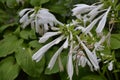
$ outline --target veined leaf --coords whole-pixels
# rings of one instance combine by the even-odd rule
[[[28,38],[35,39],[36,39],[36,36],[34,30],[22,30],[20,33],[20,37],[24,39],[30,39]]]
[[[110,39],[111,43],[111,49],[116,49],[120,48],[120,34],[112,34],[111,37],[111,41]]]
[[[5,36],[3,40],[0,41],[0,46],[1,44],[0,49],[0,57],[4,57],[8,55],[13,53],[17,48],[18,46],[19,48],[19,45],[24,41],[22,40],[18,40],[16,36],[11,34],[9,34]]]
[[[34,77],[39,77],[40,75],[43,71],[45,63],[45,58],[41,58],[43,59],[39,62],[36,62],[32,60],[32,57],[33,53],[31,49],[29,48],[25,48],[24,46],[20,46],[16,51],[15,57],[16,57],[17,62],[23,70],[23,71],[29,75],[29,76]]]
[[[19,66],[15,61],[14,57],[10,56],[11,57],[8,57],[4,59],[0,62],[0,80],[14,80],[18,75],[20,70]]]

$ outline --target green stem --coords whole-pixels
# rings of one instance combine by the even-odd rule
[[[99,70],[98,72],[103,79],[106,80],[107,80],[103,73]]]
[[[114,76],[115,74],[115,80],[119,80],[118,75],[115,71]]]

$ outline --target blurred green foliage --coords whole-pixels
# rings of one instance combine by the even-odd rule
[[[51,70],[48,69],[47,66],[48,63],[53,54],[59,47],[56,46],[50,49],[41,61],[37,63],[32,60],[32,56],[43,44],[38,43],[38,38],[37,38],[39,35],[35,33],[35,31],[28,28],[24,29],[24,30],[20,27],[18,14],[21,9],[37,6],[40,6],[46,8],[48,8],[56,17],[58,19],[62,22],[64,23],[68,23],[73,17],[72,15],[71,17],[71,10],[75,4],[84,3],[91,4],[99,0],[22,0],[25,1],[23,5],[23,3],[17,3],[16,0],[0,0],[0,80],[67,80],[67,75],[65,70],[62,72],[60,72],[58,64],[56,63],[53,69]],[[87,69],[80,68],[79,73],[79,75],[74,74],[73,80],[103,80],[103,79],[98,73],[90,72],[90,70],[86,68]],[[113,34],[111,40],[111,49],[120,49],[120,37],[119,39],[120,34]],[[61,57],[62,57],[62,61],[64,68],[66,68],[66,64],[67,55],[65,51],[63,51]]]

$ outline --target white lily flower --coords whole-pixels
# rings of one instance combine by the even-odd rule
[[[48,68],[52,69],[58,57],[62,51],[63,49],[68,47],[68,37],[62,46],[61,46],[53,56],[50,61],[48,65]]]
[[[96,27],[96,32],[99,33],[101,33],[105,25],[107,18],[107,16],[111,8],[110,6],[107,10],[107,11],[104,15],[102,19],[100,21],[97,28]]]
[[[74,16],[75,16],[79,19],[81,19],[81,14],[88,12],[94,8],[96,6],[91,6],[84,4],[78,4],[74,6],[76,6],[76,7],[72,9],[73,15]]]
[[[70,79],[71,80],[72,80],[73,72],[73,67],[72,58],[72,54],[69,54],[68,57],[67,70],[68,75]]]
[[[90,17],[88,18],[90,22],[91,21],[102,11],[98,11],[103,7],[103,4],[101,4],[97,6],[88,13],[88,14],[86,15]]]
[[[20,24],[21,22],[23,26],[21,27],[24,28],[30,24],[31,24],[32,29],[34,26],[35,28],[37,33],[42,33],[40,31],[46,32],[49,28],[53,27],[58,24],[61,25],[63,25],[63,23],[62,23],[56,19],[54,15],[49,12],[48,9],[40,8],[42,9],[39,9],[36,13],[36,10],[31,8],[28,8],[21,10],[19,14],[21,18],[20,20]]]
[[[48,68],[51,70],[53,67],[58,57],[62,51],[63,50],[63,46],[61,46],[53,56],[50,61],[48,65]]]
[[[22,17],[25,13],[25,12],[33,10],[32,8],[27,8],[25,9],[24,9],[19,12],[19,16]]]
[[[94,55],[85,45],[82,41],[80,42],[84,49],[88,57],[95,68],[95,69],[99,69],[99,66],[97,60],[97,56]]]
[[[51,42],[47,44],[38,50],[32,57],[33,60],[36,60],[36,62],[40,61],[44,54],[46,52],[53,46],[56,44],[57,44],[62,40],[64,36],[61,36]]]
[[[101,16],[94,20],[85,28],[83,32],[86,34],[90,32],[91,30],[95,25],[98,21],[98,20],[102,18],[103,15],[101,15]]]
[[[64,50],[65,49],[68,48],[69,44],[68,40],[68,36],[64,44],[63,45]]]
[[[89,59],[93,66],[94,66],[95,70],[98,70],[99,68],[99,64],[97,60],[97,56],[88,49],[85,45],[80,39],[77,35],[76,37],[81,45],[84,49]]]
[[[46,32],[39,40],[40,43],[44,43],[45,42],[51,37],[56,36],[54,35],[58,35],[62,32]]]
[[[81,51],[77,54],[75,55],[77,55],[78,63],[79,66],[85,67],[85,66],[87,62],[87,58],[85,56],[83,51]]]
[[[113,70],[113,61],[111,61],[108,66],[108,70],[111,71]]]
[[[97,51],[100,50],[98,51],[104,50],[104,46],[100,45],[105,41],[106,38],[107,37],[103,36],[100,41],[95,43],[94,46],[96,51],[97,49]]]

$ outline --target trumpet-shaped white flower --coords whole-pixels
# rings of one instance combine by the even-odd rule
[[[39,40],[40,43],[44,43],[45,42],[51,37],[56,36],[54,35],[58,35],[62,32],[48,32],[44,34]]]
[[[108,70],[110,71],[113,70],[113,62],[115,61],[111,61],[108,66]]]
[[[84,44],[81,40],[81,45],[82,45],[88,57],[96,70],[99,69],[99,64],[97,60],[97,56],[92,53]]]
[[[105,41],[106,37],[104,35],[99,42],[97,42],[94,44],[95,50],[100,51],[100,50],[104,50],[104,46],[100,45]]]
[[[84,67],[85,67],[87,63],[91,63],[89,61],[85,55],[86,54],[82,51],[80,51],[76,54],[78,61],[78,65]],[[90,65],[90,67],[91,67],[91,66]]]
[[[91,30],[95,25],[102,17],[103,15],[99,17],[94,20],[85,28],[83,32],[86,34],[90,32]]]
[[[97,25],[96,31],[97,33],[101,33],[106,23],[107,17],[108,14],[111,8],[110,6],[108,9],[101,9],[103,8],[103,4],[99,4],[101,3],[97,4],[98,5],[94,4],[92,5],[80,4],[76,5],[76,7],[72,9],[73,15],[77,17],[78,19],[83,20],[84,24],[84,27],[86,27],[85,31],[84,29],[85,34],[89,33],[94,26],[99,22],[98,27]],[[86,26],[86,22],[88,22],[86,21],[91,22],[88,26]],[[98,14],[98,18],[97,16]]]
[[[73,67],[72,58],[72,54],[69,54],[68,58],[67,69],[67,70],[70,80],[72,80],[73,72]]]
[[[74,72],[73,67],[72,57],[73,49],[73,42],[71,42],[70,45],[70,50],[68,54],[68,59],[67,68],[67,72],[70,79],[71,80],[72,80],[73,72]]]
[[[55,54],[54,54],[49,63],[48,68],[52,69],[58,57],[62,51],[63,49],[68,47],[68,38],[67,38],[63,45],[59,48]]]
[[[32,57],[33,60],[36,60],[36,62],[40,61],[44,54],[46,52],[53,46],[56,44],[58,44],[63,38],[63,36],[61,36],[51,42],[47,44],[38,50]]]
[[[56,19],[54,15],[49,12],[48,9],[46,9],[42,8],[38,10],[30,8],[27,8],[22,10],[19,12],[20,18],[21,16],[20,23],[22,23],[22,28],[24,28],[30,24],[31,24],[31,27],[35,27],[37,33],[42,33],[42,29],[44,33],[45,32],[49,29],[50,26],[50,28],[53,27],[58,24],[60,25],[64,25]]]
[[[87,12],[88,12],[94,8],[96,6],[91,6],[84,4],[79,4],[75,5],[76,7],[72,9],[73,15],[74,16],[75,16],[79,19],[83,19],[81,18],[82,16],[81,15]]]
[[[99,33],[101,33],[106,23],[107,17],[108,14],[111,8],[110,6],[107,10],[107,11],[103,17],[100,21],[97,28],[96,27],[96,32]]]
[[[89,12],[86,16],[88,16],[88,21],[90,21],[91,22],[99,13],[103,11],[104,10],[100,10],[103,6],[103,4],[101,4],[97,6]]]
[[[79,42],[84,49],[87,55],[87,56],[94,67],[96,71],[97,70],[99,69],[99,65],[96,54],[91,52],[85,45],[79,38],[80,37],[76,36]]]

